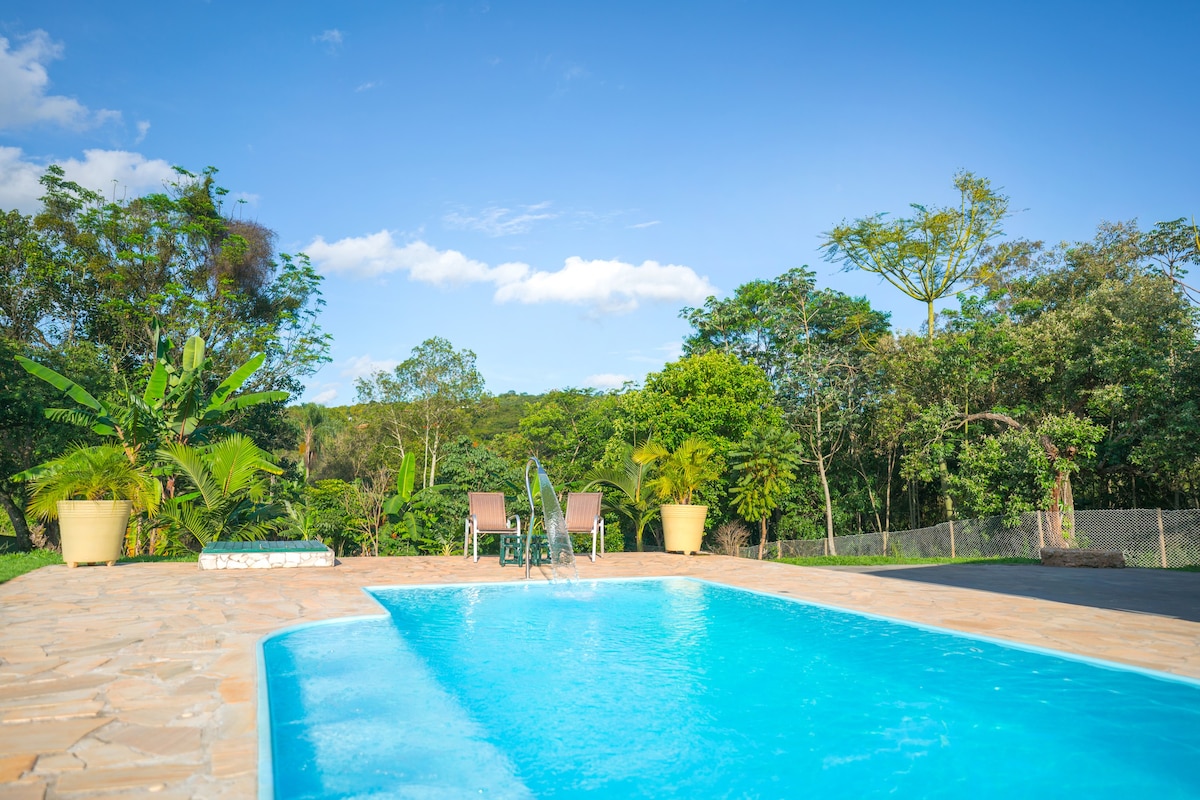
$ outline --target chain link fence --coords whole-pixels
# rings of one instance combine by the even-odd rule
[[[1200,564],[1200,510],[1119,509],[1078,510],[1072,515],[1061,515],[1050,512],[1034,512],[1023,515],[1019,525],[1009,528],[1000,517],[948,522],[925,528],[887,533],[873,533],[835,537],[836,555],[866,555],[920,558],[977,557],[1039,558],[1042,546],[1058,547],[1069,546],[1094,549],[1122,551],[1129,566],[1168,568]],[[830,555],[827,540],[783,540],[769,543],[772,557],[806,557]],[[742,557],[757,558],[757,545],[740,549]]]

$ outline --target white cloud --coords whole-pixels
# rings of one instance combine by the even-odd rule
[[[304,250],[323,272],[351,274],[362,277],[373,277],[392,272],[407,272],[411,279],[436,285],[512,281],[529,271],[529,267],[521,264],[506,264],[493,268],[482,262],[473,260],[454,250],[440,251],[421,241],[414,241],[402,246],[397,244],[391,232],[385,229],[377,233],[359,237],[349,237],[329,244],[319,236]]]
[[[85,129],[120,117],[120,112],[104,109],[92,111],[73,98],[47,94],[50,81],[47,69],[48,62],[62,58],[64,49],[61,43],[53,42],[45,31],[37,30],[23,38],[16,49],[10,49],[10,40],[0,36],[0,130],[10,130],[33,125],[47,123],[77,129]]]
[[[661,224],[661,220],[656,220],[633,224],[627,227],[634,229],[642,229],[647,228]]]
[[[357,93],[366,91],[375,88],[381,84],[375,81],[369,81],[359,85],[354,91]]]
[[[352,379],[367,377],[381,371],[390,371],[398,365],[399,361],[392,359],[374,359],[368,354],[349,358],[344,362],[340,371],[340,376]]]
[[[25,213],[36,212],[43,191],[38,181],[49,163],[58,163],[64,170],[66,178],[110,198],[114,190],[113,180],[117,181],[116,190],[118,194],[136,195],[149,190],[160,191],[165,183],[177,177],[170,165],[161,159],[148,159],[140,154],[126,151],[93,149],[85,150],[83,159],[72,158],[53,162],[27,159],[20,148],[0,147],[0,209],[17,209]]]
[[[586,260],[573,255],[567,259],[563,268],[554,272],[537,271],[498,287],[495,298],[499,302],[519,302],[527,304],[557,302],[595,305],[601,310],[613,313],[627,313],[637,308],[641,301],[681,301],[691,303],[700,302],[718,291],[709,281],[686,266],[660,264],[652,260],[636,265],[614,260]]]
[[[473,230],[494,237],[514,235],[528,232],[535,222],[557,218],[559,214],[546,210],[551,206],[550,201],[524,206],[518,211],[500,207],[489,207],[474,215],[462,212],[451,212],[443,217],[443,222],[452,229]]]
[[[320,34],[312,37],[313,43],[321,43],[327,45],[328,52],[333,52],[342,46],[344,39],[344,34],[340,30],[336,29],[327,29]]]
[[[145,120],[137,122],[136,126],[138,131],[138,134],[135,140],[135,144],[140,144],[145,138],[151,126],[151,122]]]
[[[387,229],[374,234],[345,238],[329,244],[320,236],[304,249],[323,273],[373,277],[395,272],[407,273],[409,279],[436,285],[490,283],[496,286],[494,298],[497,303],[562,303],[591,306],[611,313],[628,313],[645,301],[698,303],[718,291],[709,281],[686,266],[660,264],[651,260],[638,265],[613,260],[587,260],[574,256],[567,259],[562,269],[555,271],[536,271],[526,263],[514,262],[492,267],[454,250],[441,251],[420,240],[399,245]]]
[[[593,388],[602,389],[619,389],[634,378],[623,374],[607,373],[600,374],[592,375],[584,379],[585,385]]]

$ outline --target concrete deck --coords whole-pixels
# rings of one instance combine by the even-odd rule
[[[476,564],[458,558],[347,559],[331,570],[200,571],[191,563],[124,564],[113,567],[47,567],[0,585],[0,798],[154,797],[159,798],[253,798],[257,792],[256,645],[262,635],[299,622],[380,612],[360,587],[372,585],[520,580],[521,569],[500,567],[493,556]],[[683,575],[1200,678],[1200,573],[1169,573],[1147,570],[1102,571],[1006,566],[892,570],[887,574],[799,567],[712,556],[689,557],[661,554],[613,554],[596,564],[580,560],[581,578]],[[1113,580],[1120,584],[1120,599],[1112,601]]]

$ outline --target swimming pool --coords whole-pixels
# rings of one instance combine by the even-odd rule
[[[270,722],[260,771],[266,797],[704,798],[1017,797],[1200,797],[1200,684],[968,637],[695,580],[675,578],[568,584],[499,584],[371,589],[389,615],[302,626],[264,639],[261,652]]]

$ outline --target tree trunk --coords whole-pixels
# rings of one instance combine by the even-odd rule
[[[16,543],[16,549],[21,552],[26,552],[32,549],[32,543],[29,528],[23,512],[13,501],[8,492],[0,491],[0,505],[4,508],[15,531]]]
[[[767,538],[767,530],[766,519],[765,517],[760,520],[760,543],[758,555],[758,559],[763,561]]]
[[[953,500],[949,492],[948,483],[948,469],[944,455],[939,456],[939,484],[942,496],[944,511],[946,520],[950,521],[954,519],[954,507]]]
[[[836,556],[836,545],[834,539],[834,532],[832,514],[832,504],[827,476],[824,463],[824,458],[819,455],[816,461],[824,497],[827,539],[829,554]]]

